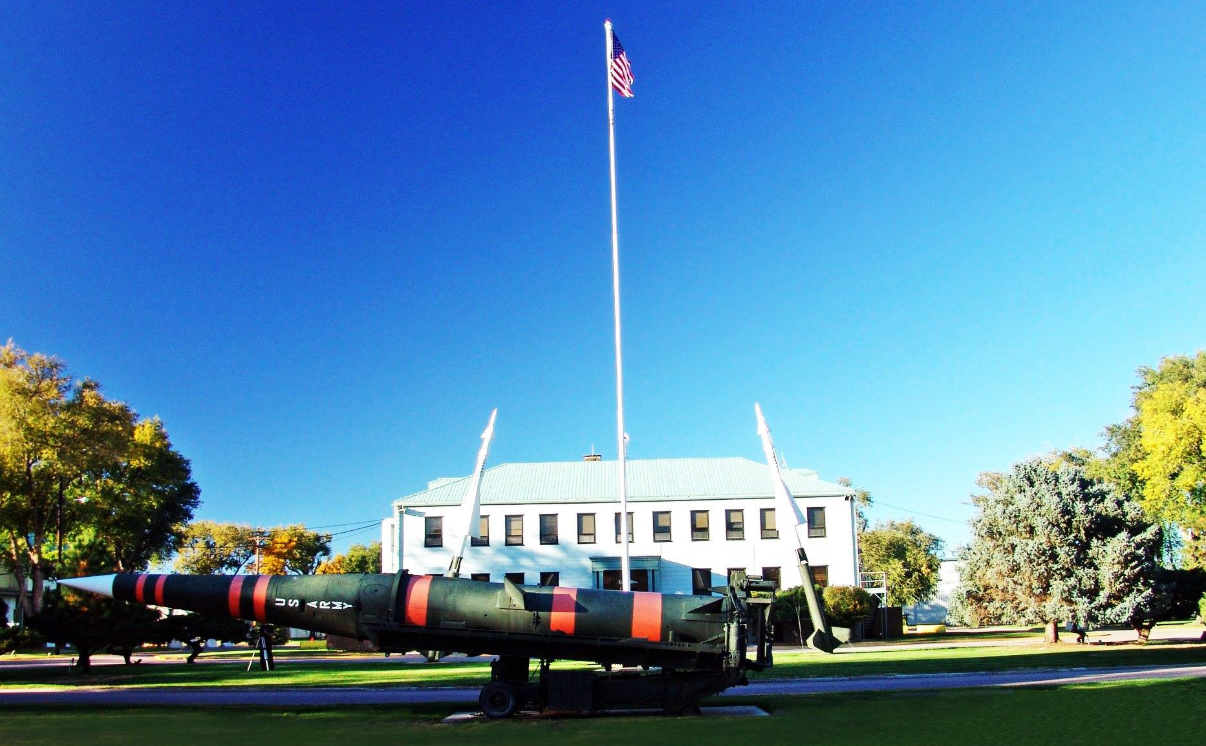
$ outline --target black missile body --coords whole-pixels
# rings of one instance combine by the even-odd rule
[[[138,603],[233,617],[369,641],[384,653],[429,650],[500,656],[479,701],[487,715],[505,717],[523,705],[587,711],[619,704],[639,704],[679,712],[695,709],[700,699],[746,681],[744,671],[770,665],[766,617],[768,599],[750,598],[750,591],[772,589],[774,584],[751,577],[724,589],[718,597],[551,587],[535,587],[429,575],[413,575],[404,570],[396,574],[361,574],[306,576],[207,576],[124,574],[62,581],[62,585]],[[554,660],[576,660],[653,670],[602,672],[549,670]],[[528,660],[542,661],[538,681],[529,680]],[[757,644],[756,660],[745,658],[748,644]]]

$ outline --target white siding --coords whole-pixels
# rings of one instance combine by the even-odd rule
[[[722,584],[729,568],[744,568],[749,574],[760,574],[763,567],[779,567],[784,588],[800,584],[793,543],[785,527],[786,516],[777,515],[780,539],[761,539],[760,509],[775,506],[772,497],[745,499],[683,499],[630,503],[634,528],[634,542],[630,546],[631,557],[660,557],[660,573],[655,590],[666,593],[691,593],[691,568],[711,568],[714,586]],[[461,569],[462,576],[487,572],[496,583],[508,572],[524,572],[526,583],[536,585],[540,572],[559,571],[561,586],[593,587],[591,557],[620,557],[621,547],[615,540],[614,519],[618,503],[482,505],[481,514],[490,518],[490,546],[468,548]],[[458,543],[461,527],[453,526],[458,506],[405,507],[396,513],[399,524],[398,539],[391,557],[383,557],[383,568],[404,568],[413,573],[444,573]],[[796,498],[802,512],[811,507],[825,507],[826,537],[807,538],[807,528],[801,528],[805,548],[812,566],[827,566],[830,585],[853,585],[856,581],[854,534],[849,498],[840,496]],[[444,546],[433,548],[424,547],[424,517],[443,516]],[[524,546],[505,546],[504,515],[524,516]],[[704,542],[691,540],[690,511],[709,510],[710,538]],[[558,514],[558,545],[539,544],[539,515]],[[577,540],[577,514],[596,514],[596,544],[579,544]],[[725,510],[744,510],[744,540],[726,540]],[[656,511],[671,511],[671,542],[654,542],[652,514]],[[383,554],[387,545],[383,526]]]

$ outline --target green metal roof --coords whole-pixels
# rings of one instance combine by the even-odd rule
[[[744,457],[631,460],[627,462],[628,499],[635,502],[712,499],[767,498],[772,497],[772,485],[766,465]],[[481,504],[599,503],[618,502],[616,461],[574,461],[564,462],[502,464],[484,471],[481,487]],[[458,505],[464,496],[468,477],[456,479],[441,478],[431,482],[428,489],[397,499],[394,504],[401,507]],[[815,470],[785,470],[783,477],[795,497],[845,496],[854,494],[851,489],[819,479]]]

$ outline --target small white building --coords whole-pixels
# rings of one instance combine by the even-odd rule
[[[707,593],[709,587],[722,585],[733,570],[779,579],[784,588],[800,584],[792,539],[779,526],[767,465],[743,458],[628,460],[628,504],[632,527],[629,547],[634,589],[671,593]],[[620,545],[616,463],[589,457],[584,461],[501,465],[485,470],[481,485],[481,540],[475,540],[463,559],[461,575],[500,583],[506,576],[518,583],[616,589],[620,588]],[[464,529],[455,526],[468,477],[434,479],[425,490],[398,499],[382,527],[383,572],[445,573]],[[783,475],[808,525],[799,529],[818,585],[857,585],[857,552],[852,489],[820,480],[815,471],[794,468]]]

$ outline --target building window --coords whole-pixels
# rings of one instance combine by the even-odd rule
[[[762,539],[776,539],[780,537],[777,528],[775,508],[765,508],[760,510],[761,536]]]
[[[709,540],[709,512],[705,510],[699,511],[691,511],[691,537],[693,541],[704,541]]]
[[[811,574],[814,586],[822,589],[828,585],[828,566],[811,566]]]
[[[826,534],[825,508],[821,507],[809,507],[807,511],[808,534],[809,538],[824,538]]]
[[[517,585],[523,585],[525,582],[525,574],[522,572],[512,572],[504,574],[505,579],[508,580]]]
[[[559,572],[540,572],[539,577],[539,582],[540,586],[549,587],[559,586]]]
[[[474,573],[469,576],[472,581],[485,582],[490,582],[490,573]]]
[[[634,543],[634,527],[633,512],[627,513],[628,531],[628,543]],[[620,512],[615,512],[615,539],[616,543],[621,543]]]
[[[424,547],[443,547],[442,528],[442,517],[424,517],[425,532]]]
[[[781,588],[781,573],[779,567],[762,567],[762,576],[764,580],[769,580],[774,582],[774,587],[777,589]]]
[[[577,531],[579,544],[596,544],[595,514],[591,513],[581,513],[577,515]]]
[[[647,592],[652,591],[652,572],[647,570],[630,569],[632,591],[640,591]],[[602,577],[603,589],[610,590],[621,590],[621,570],[602,570]]]
[[[710,568],[692,568],[692,595],[711,595],[711,572]]]
[[[728,509],[726,512],[726,538],[729,540],[740,540],[744,539],[744,527],[743,510],[739,509]]]
[[[653,538],[655,542],[667,542],[671,541],[671,513],[668,511],[653,511]]]
[[[506,531],[505,544],[509,546],[523,545],[523,515],[509,515],[505,517],[505,525]]]
[[[746,577],[746,568],[729,568],[727,571],[727,583],[734,586],[738,585],[740,581]]]
[[[471,537],[471,546],[489,546],[489,517],[484,515],[479,518],[479,528],[480,538],[476,537]]]
[[[558,514],[542,514],[539,516],[540,534],[540,544],[545,545],[554,545],[558,544]]]

